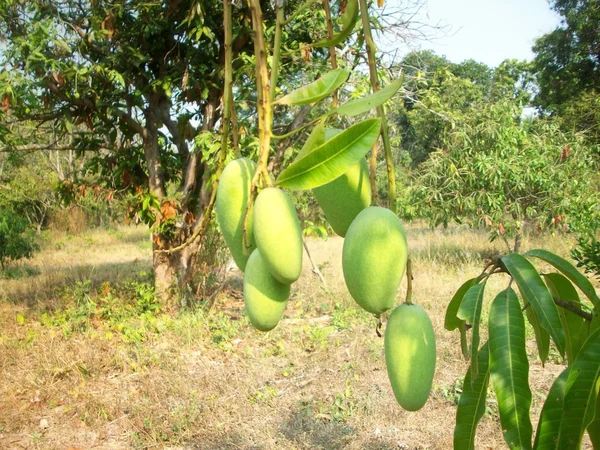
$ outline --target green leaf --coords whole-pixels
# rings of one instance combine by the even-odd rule
[[[529,414],[532,397],[528,382],[528,376],[529,364],[525,344],[525,324],[519,301],[514,291],[509,287],[497,296],[492,303],[489,314],[489,335],[490,373],[494,390],[497,396],[501,423],[505,440],[510,448],[531,449],[532,427]]]
[[[478,369],[478,360],[477,356],[479,348],[479,343],[480,339],[479,330],[480,321],[483,302],[483,298],[486,282],[473,285],[466,293],[461,303],[457,314],[458,318],[464,320],[472,325],[471,358],[471,376],[473,379],[477,379]]]
[[[558,308],[566,339],[566,352],[568,364],[572,365],[587,335],[587,327],[585,327],[585,319],[564,308],[560,307]],[[579,295],[569,280],[561,274],[555,273],[545,274],[544,278],[551,293],[554,297],[574,305],[580,307]]]
[[[548,251],[541,249],[535,249],[527,252],[523,255],[539,258],[550,264],[560,271],[574,283],[590,300],[595,305],[600,304],[600,299],[597,295],[593,286],[589,280],[576,269],[577,268],[564,259]]]
[[[600,378],[598,378],[596,385],[596,397],[595,416],[593,421],[589,425],[587,430],[594,449],[599,450],[600,448]]]
[[[538,317],[533,308],[529,305],[526,310],[526,316],[534,331],[538,353],[543,366],[547,360],[549,352],[550,341],[550,337],[548,332],[540,325]]]
[[[349,71],[342,69],[335,69],[330,71],[315,81],[291,92],[283,97],[273,102],[274,104],[293,105],[304,105],[314,103],[328,96],[346,81],[350,75]]]
[[[368,119],[354,125],[312,151],[302,158],[294,162],[279,175],[277,182],[278,186],[296,190],[311,189],[326,184],[347,172],[351,166],[359,162],[371,148],[378,138],[380,131],[380,119]]]
[[[551,295],[543,281],[535,268],[526,258],[519,254],[514,253],[501,258],[511,276],[515,279],[520,290],[527,302],[531,303],[542,327],[549,333],[562,356],[565,352],[565,337],[557,307],[554,302]]]
[[[330,47],[338,45],[345,41],[352,32],[359,16],[359,4],[358,0],[348,0],[344,12],[341,17],[342,29],[330,39],[320,41],[311,45],[313,47]]]
[[[322,120],[312,131],[306,140],[303,146],[294,160],[296,161],[300,159],[305,156],[316,148],[324,144],[326,140],[326,135],[325,124]]]
[[[468,370],[465,376],[463,386],[463,390],[459,400],[456,419],[456,423],[454,431],[454,449],[467,450],[473,450],[477,426],[485,412],[486,399],[489,382],[489,358],[488,345],[486,342],[482,347],[477,356],[477,363],[479,370],[479,374],[475,379],[471,380],[471,369]]]
[[[565,389],[568,375],[571,368],[566,368],[557,378],[552,385],[548,394],[540,415],[534,445],[534,450],[557,450],[558,437],[562,414]]]
[[[392,83],[389,84],[382,89],[368,96],[350,101],[334,110],[331,111],[327,114],[331,114],[335,113],[352,117],[369,111],[383,104],[395,95],[402,85],[403,81],[403,76]]]
[[[477,282],[477,278],[472,278],[461,285],[454,295],[447,307],[446,312],[444,326],[446,330],[451,331],[455,330],[465,323],[465,321],[458,318],[457,314],[459,310],[463,298],[468,290]]]
[[[596,330],[586,341],[582,347],[572,366],[567,381],[563,409],[563,414],[561,422],[558,443],[558,449],[572,449],[579,448],[586,428],[594,418],[596,406],[596,385],[600,372],[600,330]]]

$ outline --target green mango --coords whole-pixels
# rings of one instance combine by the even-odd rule
[[[247,225],[248,251],[244,248],[243,235],[243,225],[245,213],[250,196],[251,182],[257,166],[254,162],[246,158],[239,158],[229,163],[223,171],[217,188],[216,211],[218,221],[222,234],[235,262],[242,272],[244,271],[250,254],[255,247],[253,235],[253,220],[252,209],[250,210]]]
[[[435,336],[430,318],[423,308],[417,305],[402,304],[393,310],[386,325],[384,344],[387,370],[391,385],[397,402],[405,409],[409,411],[415,411],[421,409],[425,404],[430,394],[435,370],[436,356],[436,349]]]
[[[243,288],[246,312],[253,326],[260,331],[269,331],[275,327],[281,318],[286,307],[290,292],[290,285],[281,283],[272,276],[259,250],[255,249],[249,258],[244,276]]]
[[[365,159],[361,159],[360,162],[351,167],[346,173],[333,181],[327,184],[314,189],[313,192],[324,213],[327,220],[335,232],[340,236],[344,237],[351,223],[360,212],[371,204],[371,188],[369,176],[369,169]]]
[[[363,309],[374,314],[381,314],[394,306],[396,302],[396,296],[399,285],[406,268],[408,253],[406,235],[401,222],[393,212],[386,208],[371,206],[360,212],[350,226],[344,241],[342,259],[343,273],[347,287],[352,297]]]
[[[260,192],[256,199],[254,207],[254,233],[256,244],[272,275],[281,283],[290,284],[297,280],[301,273],[303,248],[301,226],[293,202],[285,192],[278,188],[267,188]]]

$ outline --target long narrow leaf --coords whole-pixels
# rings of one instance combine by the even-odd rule
[[[565,337],[557,307],[553,301],[552,296],[535,268],[526,258],[519,254],[514,253],[501,258],[510,274],[515,280],[526,301],[533,307],[541,325],[547,331],[548,331],[561,355],[565,354]]]
[[[338,45],[345,41],[352,32],[359,16],[359,4],[358,0],[348,0],[346,4],[346,8],[341,18],[342,28],[339,32],[330,39],[320,41],[311,45],[313,47],[329,47]]]
[[[576,269],[577,268],[564,259],[548,251],[541,249],[535,249],[527,252],[523,255],[539,258],[550,264],[560,271],[574,283],[590,300],[595,305],[600,304],[600,299],[596,293],[594,288],[590,281]]]
[[[587,327],[585,327],[585,320],[576,314],[559,306],[559,312],[566,339],[566,352],[568,364],[572,365],[576,356],[587,337]],[[555,273],[545,274],[544,278],[549,289],[552,295],[557,298],[578,307],[580,306],[579,297],[577,292],[569,280],[563,275]]]
[[[380,131],[380,119],[368,119],[354,125],[326,142],[289,166],[279,175],[277,182],[278,186],[296,190],[311,189],[329,183],[348,171],[351,166],[359,162],[371,148],[378,138]]]
[[[479,344],[480,338],[479,329],[485,286],[485,282],[475,285],[470,288],[465,295],[458,311],[457,316],[461,319],[471,324],[472,328],[471,355],[471,378],[476,380],[478,372],[478,360],[477,356],[479,348]]]
[[[452,331],[458,328],[466,321],[459,319],[457,315],[462,301],[465,295],[469,288],[475,284],[478,278],[472,278],[460,286],[449,303],[446,310],[444,326],[447,331]]]
[[[547,360],[549,352],[550,341],[550,337],[548,332],[540,325],[539,320],[536,313],[534,309],[529,305],[526,310],[526,316],[534,331],[538,353],[543,366]]]
[[[347,80],[350,75],[349,71],[342,69],[333,69],[315,81],[293,91],[281,98],[276,100],[273,104],[294,105],[304,105],[314,103],[330,95],[334,90],[338,88]]]
[[[329,114],[335,113],[352,117],[369,111],[383,104],[394,96],[403,84],[403,78],[401,77],[380,90],[366,97],[352,100],[332,111]]]
[[[526,450],[532,448],[532,426],[529,414],[532,397],[528,381],[529,364],[525,344],[525,324],[519,301],[516,294],[512,289],[508,288],[497,296],[492,303],[489,314],[489,335],[490,373],[494,390],[497,396],[501,423],[505,440],[511,450],[517,448]]]
[[[463,386],[463,390],[459,400],[456,418],[456,423],[454,431],[454,450],[473,450],[474,446],[477,426],[485,412],[486,399],[489,382],[489,358],[488,345],[487,343],[482,346],[477,357],[479,374],[475,379],[471,380],[471,369],[468,370],[465,376]]]
[[[595,415],[596,399],[596,385],[600,372],[600,329],[590,335],[582,347],[571,368],[566,384],[564,404],[558,442],[558,449],[574,449],[579,448],[586,428],[592,421]]]
[[[568,375],[571,368],[566,368],[553,383],[547,397],[541,412],[536,433],[534,445],[534,450],[557,450],[558,438],[562,414],[565,389]]]
[[[303,146],[297,155],[294,161],[296,161],[302,158],[312,151],[325,143],[326,139],[325,123],[321,120],[315,127],[309,135],[306,140]]]
[[[596,385],[596,397],[595,416],[593,421],[589,424],[588,429],[588,433],[593,446],[593,450],[600,450],[600,378],[598,378]]]

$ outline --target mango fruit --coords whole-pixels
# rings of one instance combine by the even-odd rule
[[[335,233],[344,238],[351,223],[360,212],[371,204],[371,188],[369,176],[369,169],[365,159],[361,159],[360,162],[351,167],[346,173],[333,181],[327,184],[314,189],[313,192],[324,213],[327,220],[335,232]]]
[[[255,328],[261,331],[269,331],[275,327],[281,318],[286,307],[290,292],[290,285],[281,283],[272,276],[259,250],[255,249],[250,256],[246,266],[246,271],[244,275],[243,287],[245,306],[250,321]]]
[[[374,206],[370,206],[359,213],[350,226],[344,241],[342,259],[343,273],[347,287],[351,295],[358,304],[367,311],[374,314],[381,314],[394,306],[398,288],[406,267],[408,254],[406,235],[402,224],[396,215],[388,209]]]
[[[252,209],[250,210],[247,225],[248,253],[244,247],[243,234],[243,224],[246,210],[250,195],[251,182],[257,165],[247,158],[239,158],[229,163],[223,171],[217,188],[216,211],[218,221],[222,234],[235,262],[242,272],[244,271],[250,254],[255,247],[253,235],[253,220]]]
[[[278,188],[267,188],[260,192],[256,199],[254,206],[254,235],[257,246],[271,274],[281,283],[290,284],[296,281],[301,273],[303,248],[301,226],[293,202],[285,192]]]
[[[431,390],[434,375],[436,359],[436,349],[435,336],[430,318],[420,306],[413,304],[402,304],[393,310],[386,325],[384,344],[386,365],[389,378],[396,400],[403,408],[409,411],[415,411],[420,409],[425,405]]]

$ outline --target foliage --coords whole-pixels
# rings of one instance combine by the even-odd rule
[[[533,49],[536,54],[533,70],[537,77],[539,89],[535,99],[537,105],[551,112],[559,112],[565,106],[575,105],[582,94],[594,92],[596,96],[600,87],[600,36],[598,32],[600,25],[600,2],[596,0],[581,1],[577,0],[552,0],[553,8],[562,18],[561,25],[551,32],[538,39]]]
[[[594,275],[600,278],[600,242],[596,238],[596,233],[594,232],[589,236],[582,236],[578,237],[578,244],[572,251],[572,256],[577,262],[578,267],[583,267],[586,273],[596,274]]]
[[[467,329],[483,316],[478,302],[469,301],[476,296],[469,294],[474,289],[479,297],[486,287],[489,277],[504,273],[510,276],[509,287],[498,294],[492,303],[488,314],[489,340],[479,347],[479,335],[474,326],[471,341],[471,364],[465,378],[465,391],[459,400],[454,438],[454,449],[474,449],[477,426],[484,413],[485,396],[490,380],[497,395],[500,419],[505,440],[509,448],[578,448],[588,425],[591,437],[596,426],[591,420],[598,414],[596,398],[599,394],[596,386],[600,379],[600,331],[597,326],[600,301],[591,283],[567,261],[545,250],[533,250],[523,255],[514,253],[495,260],[480,276],[465,283],[454,296],[447,309],[445,326],[447,330],[460,329],[462,341]],[[526,348],[525,319],[533,326],[542,365],[547,359],[550,340],[568,363],[568,368],[559,376],[547,395],[532,447],[533,431],[530,411],[532,395],[529,385],[529,359]],[[559,271],[541,276],[528,259],[539,258],[553,265]],[[589,300],[580,299],[575,287],[588,296]],[[520,293],[520,299],[511,287],[513,281]],[[463,345],[463,352],[470,352]]]
[[[24,258],[31,258],[34,252],[39,249],[33,238],[27,225],[27,220],[14,212],[3,208],[0,212],[0,268],[5,269],[9,263],[17,261]]]
[[[464,220],[473,225],[491,227],[496,236],[520,231],[525,221],[535,224],[537,229],[581,222],[581,215],[589,214],[593,205],[598,203],[597,168],[590,149],[583,142],[581,136],[563,133],[554,121],[534,122],[521,119],[523,110],[508,102],[477,105],[463,116],[456,115],[456,129],[444,138],[442,149],[432,154],[419,170],[413,192],[413,202],[421,207],[421,213],[432,226]]]

